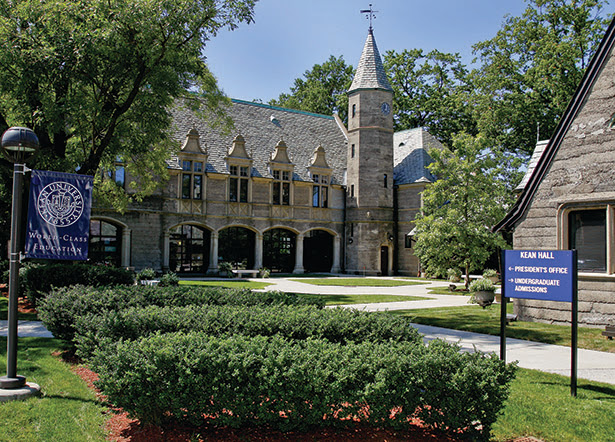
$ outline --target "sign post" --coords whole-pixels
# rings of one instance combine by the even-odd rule
[[[514,298],[567,302],[571,303],[572,316],[571,321],[572,326],[571,335],[571,395],[576,396],[577,379],[578,301],[577,258],[576,250],[504,250],[502,255],[503,271],[501,322],[501,358],[505,360],[505,303],[506,296]]]

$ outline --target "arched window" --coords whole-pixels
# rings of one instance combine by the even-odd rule
[[[178,273],[206,273],[209,263],[210,231],[195,225],[184,224],[171,230],[169,240],[169,267],[171,271]]]
[[[90,223],[90,233],[88,259],[92,262],[108,264],[121,267],[122,244],[122,228],[106,221],[93,219]]]

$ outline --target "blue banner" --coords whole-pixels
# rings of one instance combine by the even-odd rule
[[[73,260],[86,260],[88,255],[88,249],[93,177],[89,176],[49,171],[33,170],[31,179],[28,215],[28,222],[25,245],[26,258]]]
[[[504,250],[503,259],[504,270],[502,280],[504,287],[504,293],[507,298],[517,298],[566,302],[573,302],[574,276],[574,253],[570,250]]]

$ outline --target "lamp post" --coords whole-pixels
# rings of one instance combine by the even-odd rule
[[[25,164],[26,159],[38,150],[39,146],[38,138],[31,129],[20,127],[11,127],[4,132],[1,139],[1,147],[8,160],[14,163],[11,226],[9,261],[9,292],[8,315],[7,362],[7,375],[0,377],[0,389],[9,390],[22,388],[25,384],[25,377],[16,375],[17,358],[17,342],[18,282],[20,259],[19,241],[21,237],[22,217],[22,196],[23,180],[26,169]]]

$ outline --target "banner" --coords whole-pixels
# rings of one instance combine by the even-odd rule
[[[93,177],[89,176],[49,171],[32,170],[28,215],[28,221],[25,245],[26,258],[76,260],[86,260],[88,255],[88,249]]]

